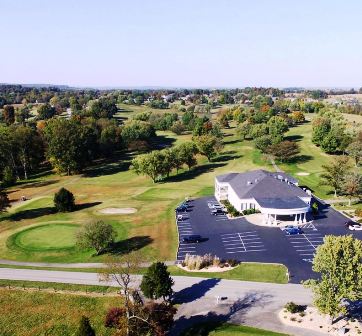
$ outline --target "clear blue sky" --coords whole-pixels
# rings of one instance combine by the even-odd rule
[[[362,0],[189,0],[37,0],[0,0],[0,24],[1,40],[0,55],[0,82],[21,83],[43,83],[66,84],[76,86],[125,86],[232,87],[257,86],[362,87]]]

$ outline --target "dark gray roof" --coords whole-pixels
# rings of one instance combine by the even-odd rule
[[[284,180],[286,180],[292,183],[297,183],[297,180],[284,173],[274,173],[263,170],[256,170],[243,173],[231,173],[217,176],[216,179],[220,182],[228,182],[240,199],[255,198],[279,198],[302,197],[308,197],[309,195],[300,188],[293,184],[289,184]]]
[[[304,208],[308,205],[304,202],[298,197],[291,197],[289,198],[255,198],[256,202],[263,208],[285,209],[291,209]]]

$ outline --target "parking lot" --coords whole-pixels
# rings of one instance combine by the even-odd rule
[[[234,259],[246,262],[256,262],[279,263],[286,265],[289,269],[291,282],[297,283],[301,281],[316,276],[312,270],[311,265],[316,248],[323,243],[324,235],[338,235],[351,234],[362,240],[362,231],[350,231],[343,226],[347,219],[344,216],[327,205],[323,206],[321,214],[311,222],[302,225],[303,234],[290,236],[278,228],[254,225],[249,222],[244,218],[234,219],[228,219],[226,215],[215,216],[210,213],[217,201],[212,197],[204,197],[192,201],[188,210],[180,213],[183,218],[177,221],[180,241],[177,258],[179,262],[184,259],[187,253],[201,255],[210,253],[224,259]],[[183,243],[182,238],[193,234],[201,235],[205,241],[198,243]]]

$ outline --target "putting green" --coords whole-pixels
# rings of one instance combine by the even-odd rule
[[[19,232],[9,237],[8,246],[22,249],[28,251],[53,251],[68,250],[75,247],[76,233],[80,226],[72,224],[61,223],[59,224],[48,224],[32,227]]]

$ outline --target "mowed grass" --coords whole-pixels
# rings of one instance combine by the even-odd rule
[[[186,336],[192,336],[206,335],[213,336],[231,336],[235,335],[242,336],[287,336],[286,334],[278,333],[266,330],[246,326],[236,325],[228,323],[220,324],[216,322],[207,322],[205,323],[199,324],[191,328],[186,332],[181,335]]]
[[[107,336],[112,334],[110,330],[104,327],[104,318],[107,311],[110,307],[119,306],[121,302],[119,297],[96,297],[72,295],[46,293],[39,291],[10,290],[0,288],[0,335],[5,336],[31,336],[35,335],[42,336],[48,335],[57,336],[73,336],[77,330],[80,317],[84,315],[90,318],[92,326],[95,328],[97,336]]]
[[[112,162],[99,164],[87,169],[83,175],[71,176],[60,176],[50,173],[34,178],[27,183],[19,184],[9,190],[10,200],[17,201],[23,195],[31,200],[24,202],[16,202],[9,212],[0,216],[0,258],[25,261],[62,262],[102,262],[106,255],[95,256],[94,250],[65,249],[43,250],[20,248],[12,243],[12,236],[29,227],[47,224],[53,224],[51,236],[56,236],[58,231],[65,235],[64,239],[70,241],[69,231],[65,233],[62,223],[81,225],[90,221],[101,220],[112,224],[118,234],[113,254],[123,254],[130,246],[141,251],[146,260],[174,260],[177,248],[177,234],[174,216],[174,207],[188,196],[198,197],[212,195],[215,176],[226,172],[240,172],[260,168],[272,170],[270,162],[264,160],[260,152],[255,150],[253,142],[240,140],[236,134],[235,124],[231,122],[231,128],[224,130],[224,152],[210,163],[203,157],[198,155],[198,166],[190,171],[185,169],[177,175],[172,174],[167,181],[154,184],[150,178],[136,175],[129,167],[133,154],[118,154]],[[318,187],[318,177],[322,170],[321,164],[329,162],[331,157],[323,153],[310,142],[311,125],[307,123],[289,130],[288,136],[300,136],[299,140],[303,155],[311,155],[312,159],[289,165],[282,165],[282,168],[299,178],[301,183],[309,186],[320,196],[325,196],[329,190]],[[53,206],[53,194],[63,186],[74,193],[78,209],[70,213],[55,213]],[[177,144],[191,139],[191,133],[177,136],[170,132],[158,132],[159,137],[168,143]],[[109,207],[121,208],[130,207],[137,209],[137,213],[124,215],[104,215],[99,210]],[[124,117],[140,112],[141,108],[132,107],[133,110],[120,112]],[[20,237],[25,240],[23,247],[29,244],[29,231],[25,236],[20,233]],[[310,172],[310,176],[296,176],[297,172]],[[66,242],[54,241],[54,248]],[[30,241],[35,238],[30,236]],[[43,240],[40,244],[46,244]]]
[[[176,266],[169,266],[169,270],[172,275],[185,276],[189,276],[211,278],[215,278],[231,280],[251,281],[260,282],[266,282],[283,284],[288,282],[287,275],[287,269],[284,265],[274,264],[250,263],[241,263],[240,265],[233,269],[229,271],[221,272],[188,272],[183,270]]]
[[[48,224],[31,227],[14,234],[13,236],[9,237],[9,241],[12,241],[14,245],[21,249],[33,251],[38,251],[61,250],[70,249],[75,247],[76,239],[76,233],[79,229],[79,226],[72,224],[61,223],[57,224]]]

